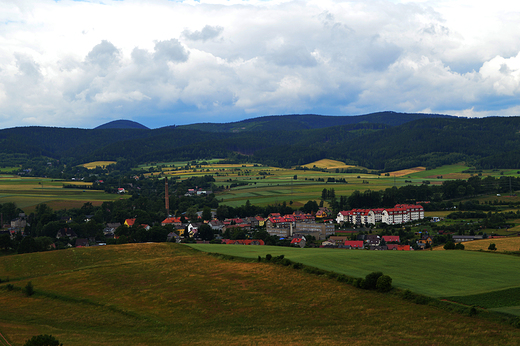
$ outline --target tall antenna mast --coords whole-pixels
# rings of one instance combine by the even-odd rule
[[[166,176],[165,178],[165,207],[167,215],[168,216],[170,215],[169,206],[169,197],[168,184],[168,180]]]

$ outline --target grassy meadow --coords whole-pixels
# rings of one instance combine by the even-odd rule
[[[255,344],[284,345],[377,345],[400,344],[427,345],[516,345],[520,336],[520,329],[401,300],[397,296],[358,289],[324,277],[314,276],[291,268],[261,263],[223,260],[178,244],[155,243],[72,249],[49,252],[0,257],[0,278],[10,280],[0,284],[0,333],[13,345],[21,345],[33,335],[51,334],[67,345],[248,345]],[[36,293],[28,298],[20,289],[32,281]],[[261,247],[270,252],[274,254],[274,248]],[[13,291],[6,288],[8,284],[14,285]]]

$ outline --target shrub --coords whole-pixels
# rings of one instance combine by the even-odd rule
[[[488,248],[488,250],[495,251],[497,250],[496,245],[495,243],[491,243]]]
[[[392,279],[390,276],[386,275],[382,275],[377,279],[376,288],[378,291],[383,292],[389,292],[392,288]]]
[[[458,250],[464,250],[465,246],[461,243],[457,243],[455,246],[455,249]]]
[[[24,346],[62,346],[56,338],[51,335],[37,335],[39,336],[34,336],[30,339],[25,342]]]
[[[382,272],[372,272],[365,277],[362,288],[369,289],[376,289],[377,281],[383,274]]]
[[[292,267],[294,268],[292,269],[301,269],[303,268],[303,264],[301,263],[293,263]]]
[[[451,241],[447,242],[444,246],[444,249],[447,250],[451,250],[455,249],[455,244],[452,242]]]
[[[257,262],[261,262],[262,260],[261,256],[258,256]]]
[[[415,294],[408,289],[407,288],[404,292],[403,290],[402,297],[403,299],[411,301],[415,299]]]
[[[477,315],[478,311],[477,310],[475,307],[476,306],[472,306],[469,310],[469,316],[473,316]]]
[[[32,296],[34,293],[34,288],[31,281],[29,281],[25,287],[25,294],[28,296]]]
[[[266,256],[266,260],[269,261],[271,261],[272,257],[272,255],[271,254],[267,254]]]

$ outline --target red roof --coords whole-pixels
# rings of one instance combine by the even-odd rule
[[[181,223],[180,217],[174,218],[176,217],[169,217],[162,221],[162,224],[168,224],[177,223]]]
[[[131,219],[126,219],[125,222],[129,227],[133,226],[136,220],[135,218]]]
[[[363,248],[363,241],[345,241],[344,245],[347,246],[351,246],[353,248]]]
[[[255,245],[265,245],[264,241],[260,239],[255,239],[237,240],[224,239],[221,241],[225,244],[235,244],[248,245],[252,245],[253,242],[254,244]]]
[[[386,242],[400,242],[400,240],[399,236],[382,236],[382,237],[385,241]]]

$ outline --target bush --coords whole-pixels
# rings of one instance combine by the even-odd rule
[[[303,264],[301,263],[293,263],[292,267],[294,268],[292,269],[301,269],[303,268]]]
[[[271,254],[267,254],[266,256],[266,260],[269,261],[272,259],[272,255]]]
[[[365,277],[362,288],[369,289],[376,289],[378,279],[382,276],[383,276],[383,273],[381,272],[372,272]]]
[[[392,279],[390,276],[386,275],[382,275],[377,279],[376,288],[378,291],[383,292],[389,292],[392,288]]]
[[[407,288],[404,292],[403,290],[402,297],[403,299],[411,301],[415,299],[415,294],[408,289]]]
[[[64,344],[60,344],[58,340],[51,335],[39,335],[33,337],[25,342],[24,346],[61,346]]]
[[[15,287],[11,284],[7,284],[6,287],[6,288],[8,291],[12,291],[14,288]]]
[[[488,250],[495,251],[497,250],[496,245],[495,243],[491,243],[488,248]]]
[[[455,245],[455,249],[458,250],[464,250],[465,248],[465,247],[462,243],[458,243]]]
[[[28,296],[32,296],[35,292],[34,293],[34,288],[31,281],[29,281],[25,287],[25,294]]]
[[[451,241],[447,242],[444,246],[444,249],[447,250],[451,250],[455,249],[455,244],[452,242]]]

